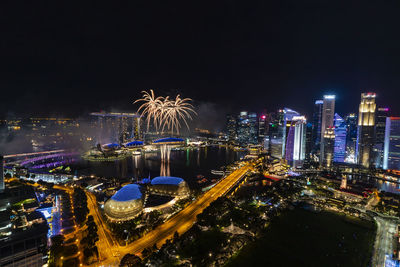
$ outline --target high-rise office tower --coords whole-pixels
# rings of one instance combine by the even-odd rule
[[[302,161],[305,159],[306,145],[306,123],[307,125],[306,119],[303,115],[298,117],[293,117],[293,119],[292,119],[295,123],[294,141],[294,145],[293,160],[296,161]]]
[[[343,162],[345,161],[346,151],[346,145],[347,127],[346,123],[343,118],[336,113],[335,112],[334,126],[335,124],[334,133],[335,131],[334,152],[334,156],[333,161],[336,162]]]
[[[257,122],[257,114],[252,112],[242,111],[239,116],[238,118],[237,127],[237,138],[240,145],[257,144],[258,142],[257,138],[258,134]]]
[[[357,115],[354,113],[350,113],[346,118],[347,131],[346,144],[346,157],[345,161],[348,163],[356,163],[356,154],[357,134],[357,123],[358,123],[357,119]]]
[[[141,138],[140,119],[140,115],[133,113],[114,113],[116,112],[108,113],[102,112],[100,113],[96,112],[94,113],[90,113],[90,115],[95,117],[98,119],[94,122],[97,128],[97,143],[102,144],[112,142],[123,143],[128,141],[132,139],[136,139],[136,140]]]
[[[288,134],[286,140],[286,144],[285,159],[291,162],[302,161],[305,159],[306,141],[306,120],[304,116],[294,116],[290,122],[287,122],[291,125],[288,128]]]
[[[326,128],[324,132],[323,143],[324,141],[324,146],[322,158],[321,165],[326,168],[330,168],[332,165],[334,153],[335,133],[334,128],[335,127],[331,126],[327,128]]]
[[[281,157],[284,158],[286,153],[286,149],[287,137],[289,133],[289,129],[291,125],[291,123],[294,117],[297,117],[301,115],[298,112],[288,108],[284,108],[283,111],[283,125],[279,125],[281,126],[282,144],[282,153]]]
[[[373,159],[372,154],[372,149],[374,144],[375,126],[375,114],[376,106],[375,102],[376,94],[374,93],[361,93],[361,100],[359,108],[358,124],[357,141],[357,163],[365,167],[365,168],[369,168]]]
[[[311,160],[311,156],[312,150],[314,146],[313,137],[313,124],[309,122],[306,125],[306,141],[305,156],[305,160],[307,161]]]
[[[288,133],[286,137],[285,152],[285,158],[289,163],[293,161],[294,153],[295,127],[295,122],[291,122],[291,126],[288,127],[287,131]]]
[[[386,121],[385,130],[384,153],[383,168],[386,169],[400,170],[400,117],[387,117]]]
[[[247,145],[250,138],[250,126],[249,122],[248,113],[247,111],[241,111],[239,117],[238,116],[237,127],[237,138],[240,145]]]
[[[282,148],[283,130],[284,116],[284,112],[282,109],[277,112],[278,113],[270,114],[270,117],[268,131],[268,136],[267,138],[268,142],[266,142],[266,148],[272,157],[281,158],[282,156]]]
[[[133,124],[134,138],[136,140],[140,140],[142,139],[141,128],[141,117],[137,117],[132,119],[134,120]]]
[[[320,154],[320,162],[322,165],[325,161],[324,157],[325,157],[326,152],[325,151],[326,144],[325,143],[326,130],[329,128],[330,129],[333,127],[335,110],[335,96],[333,95],[324,95],[321,124],[321,133]],[[334,139],[334,134],[333,137]],[[333,140],[328,140],[331,141]]]
[[[316,100],[314,106],[313,116],[312,127],[313,127],[312,132],[312,143],[313,141],[312,149],[312,153],[316,153],[320,150],[321,132],[322,112],[323,104],[323,100]]]
[[[234,143],[236,139],[237,121],[235,117],[236,116],[228,115],[227,118],[227,127],[226,125],[227,130],[228,142],[233,143]]]
[[[383,160],[384,148],[385,136],[386,122],[386,118],[389,117],[389,108],[385,107],[379,107],[381,108],[377,108],[376,116],[375,135],[375,143],[373,149],[373,153],[374,163],[376,168],[383,168]]]
[[[264,142],[268,132],[268,122],[267,115],[263,114],[262,113],[259,117],[258,124],[258,140],[260,144],[264,144]]]
[[[249,138],[248,143],[251,144],[258,144],[258,121],[257,114],[253,112],[251,112],[248,114],[249,126]]]

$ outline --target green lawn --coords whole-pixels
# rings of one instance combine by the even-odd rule
[[[372,222],[368,222],[327,212],[315,213],[298,208],[293,211],[289,211],[273,221],[269,226],[262,237],[257,241],[246,246],[227,264],[228,267],[243,266],[348,266],[354,267],[359,266],[369,266],[370,260],[372,256],[372,252],[375,235],[375,224]]]

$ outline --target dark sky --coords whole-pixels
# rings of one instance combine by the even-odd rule
[[[80,2],[76,5],[61,5],[60,1],[50,1],[46,4],[38,4],[36,0],[28,4],[15,3],[14,7],[0,4],[0,60],[1,114],[53,114],[60,113],[80,115],[88,111],[104,109],[130,109],[132,100],[139,97],[142,89],[154,88],[160,94],[180,93],[184,96],[194,98],[197,103],[210,103],[228,109],[272,110],[285,106],[310,114],[314,100],[326,93],[335,93],[337,97],[337,110],[342,114],[357,110],[361,91],[375,91],[378,95],[378,103],[392,107],[393,112],[400,116],[400,15],[399,1],[345,1],[343,5],[336,1],[228,1],[164,1],[110,1],[106,4]]]

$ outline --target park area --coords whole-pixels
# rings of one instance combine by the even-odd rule
[[[227,267],[246,266],[350,266],[354,267],[359,266],[370,266],[372,255],[376,229],[375,223],[354,218],[339,214],[327,212],[323,212],[315,213],[301,208],[297,208],[291,211],[287,211],[280,216],[276,217],[267,228],[260,238],[246,246],[228,262]]]

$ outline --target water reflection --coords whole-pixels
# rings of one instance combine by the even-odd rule
[[[171,153],[169,163],[162,167],[161,162],[161,155],[159,151],[157,152],[142,153],[141,155],[134,155],[126,159],[115,162],[80,162],[81,167],[78,171],[79,174],[87,175],[94,174],[101,177],[118,178],[129,179],[133,178],[134,181],[146,178],[150,175],[152,178],[160,175],[160,171],[163,167],[163,172],[170,175],[184,178],[190,184],[196,183],[196,179],[200,174],[207,178],[211,178],[216,177],[209,172],[213,169],[218,169],[222,166],[228,165],[244,156],[245,152],[236,152],[228,148],[222,147],[203,147],[201,148],[187,148],[180,150],[172,150]]]

